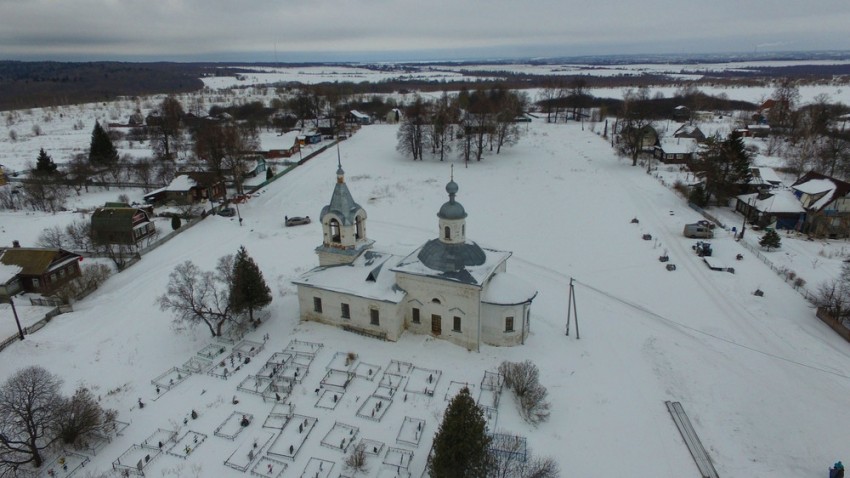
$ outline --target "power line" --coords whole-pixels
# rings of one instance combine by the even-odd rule
[[[768,352],[751,347],[734,341],[687,325],[665,317],[642,306],[616,296],[612,294],[580,281],[576,280],[573,282],[629,307],[635,309],[665,322],[714,339],[764,356],[821,372],[837,376],[846,379],[850,379],[850,376],[831,370],[826,369],[813,365],[800,362]]]

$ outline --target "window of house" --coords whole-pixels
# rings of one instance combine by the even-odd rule
[[[510,316],[511,317],[506,317],[505,322],[505,332],[513,332],[514,330],[514,317]]]
[[[313,298],[314,312],[321,313],[322,313],[322,303],[321,298],[315,297]]]
[[[370,309],[370,321],[371,325],[380,325],[379,320],[379,310],[377,309]]]
[[[57,278],[57,274],[54,272],[55,273],[51,273],[50,278],[50,282],[56,282]]]
[[[420,323],[420,310],[417,308],[413,308],[412,311],[412,319],[413,323],[418,324]]]
[[[33,287],[37,289],[40,288],[40,282],[38,278],[34,278],[33,277],[32,282]]]
[[[64,268],[58,271],[58,274],[59,278],[63,278],[65,276],[65,272],[66,272]]]
[[[350,309],[349,304],[345,303],[341,303],[341,317],[344,319],[350,319]]]
[[[457,316],[453,316],[453,331],[457,332],[461,332],[461,317]]]

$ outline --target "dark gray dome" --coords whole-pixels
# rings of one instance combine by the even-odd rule
[[[436,239],[432,239],[425,244],[421,249],[417,257],[424,265],[431,269],[446,272],[460,271],[466,267],[482,265],[486,260],[486,253],[475,243],[448,244]]]
[[[438,213],[439,218],[450,220],[463,219],[468,216],[461,204],[455,201],[455,196],[459,189],[458,185],[452,179],[446,186],[446,190],[449,195],[449,201],[442,205]]]

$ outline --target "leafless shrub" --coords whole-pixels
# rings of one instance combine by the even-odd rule
[[[535,425],[549,419],[551,405],[547,400],[548,392],[546,388],[539,384],[539,370],[533,362],[527,360],[523,362],[502,362],[499,367],[499,371],[505,378],[506,386],[514,391],[520,406],[520,412],[524,419]]]
[[[40,247],[47,248],[62,248],[67,246],[65,244],[67,239],[65,234],[61,227],[56,225],[44,229],[35,243]]]
[[[365,445],[361,443],[357,445],[345,459],[345,465],[354,470],[360,472],[367,472],[366,463]]]

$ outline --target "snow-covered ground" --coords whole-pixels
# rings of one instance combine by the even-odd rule
[[[820,477],[834,460],[846,458],[850,430],[840,425],[850,402],[850,345],[814,317],[814,311],[795,290],[724,232],[713,241],[716,259],[734,265],[736,273],[710,271],[691,250],[692,241],[681,236],[682,226],[701,218],[659,180],[615,156],[606,140],[576,124],[554,125],[533,122],[519,145],[469,165],[454,161],[454,177],[460,188],[458,199],[468,211],[467,235],[484,247],[514,251],[507,268],[539,289],[531,314],[531,334],[526,345],[512,348],[483,347],[479,354],[427,336],[406,334],[396,343],[378,341],[315,323],[299,323],[293,278],[319,264],[312,250],[322,241],[320,224],[284,228],[283,215],[317,215],[334,188],[337,154],[329,150],[289,173],[240,207],[245,224],[212,215],[148,255],[36,333],[0,352],[0,380],[26,365],[39,364],[64,377],[66,393],[84,383],[129,426],[90,457],[84,472],[107,471],[120,455],[144,460],[143,443],[151,436],[176,436],[144,466],[146,476],[245,476],[234,465],[268,476],[298,476],[305,470],[334,478],[344,471],[341,443],[345,433],[367,440],[381,455],[369,457],[369,476],[394,476],[402,462],[412,476],[420,476],[449,392],[468,382],[477,397],[484,374],[504,360],[536,362],[552,403],[551,419],[535,428],[523,422],[507,389],[490,421],[501,432],[526,436],[534,454],[555,457],[565,476],[598,476],[614,473],[637,477],[697,476],[697,469],[663,402],[680,400],[721,476]],[[406,254],[438,233],[436,212],[446,199],[444,187],[451,173],[448,162],[413,162],[395,152],[397,126],[372,125],[340,144],[342,163],[352,195],[368,211],[369,233],[379,249]],[[204,328],[187,329],[155,306],[175,265],[187,259],[209,271],[221,255],[234,253],[242,244],[259,264],[275,296],[266,321],[245,338],[263,346],[248,362],[230,364],[231,344],[221,351]],[[275,354],[285,352],[293,340],[301,380],[287,400],[296,414],[282,431],[262,424],[282,426],[281,409],[251,390],[264,386],[253,378]],[[357,353],[355,378],[345,387],[334,381],[334,397],[315,392],[339,353]],[[228,377],[181,373],[172,388],[157,391],[151,380],[176,378],[171,368],[206,362],[218,370],[229,368]],[[417,390],[416,368],[441,371],[432,395],[405,391],[397,376]],[[232,439],[214,434],[235,413],[253,416],[245,430]],[[17,226],[18,217],[2,213],[3,240],[37,231],[38,225]],[[575,278],[578,321],[565,336],[569,278]],[[666,251],[677,270],[670,272],[657,258]],[[770,254],[775,257],[803,250],[790,245]],[[424,422],[421,434],[409,427]],[[399,388],[389,395],[386,382]]]

